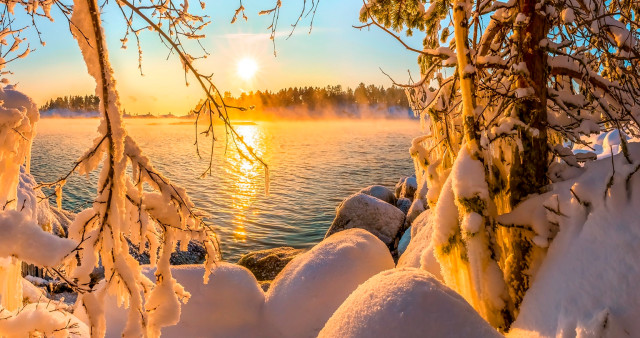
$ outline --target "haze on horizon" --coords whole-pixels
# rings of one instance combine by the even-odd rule
[[[378,29],[360,30],[351,27],[358,24],[359,2],[326,1],[321,4],[316,14],[311,34],[309,34],[309,18],[302,20],[291,37],[286,39],[301,9],[296,3],[283,4],[275,41],[276,57],[269,35],[270,16],[259,16],[258,12],[267,5],[255,0],[243,2],[249,20],[238,19],[235,24],[230,23],[238,3],[215,0],[206,2],[206,11],[212,22],[203,32],[208,36],[200,42],[210,55],[205,59],[196,60],[195,64],[203,73],[212,74],[214,82],[222,92],[229,91],[235,96],[252,91],[274,91],[290,87],[339,85],[354,88],[361,82],[387,88],[393,83],[380,71],[380,67],[397,81],[407,82],[409,69],[414,78],[419,75],[415,52],[409,52],[390,36]],[[145,32],[139,34],[143,52],[142,77],[138,68],[138,57],[135,39],[130,37],[126,49],[121,49],[124,32],[119,13],[105,12],[103,18],[106,30],[110,32],[108,42],[110,55],[119,87],[122,106],[128,112],[143,114],[186,114],[201,98],[200,90],[195,85],[185,86],[185,76],[180,63],[175,56],[168,56],[168,51],[155,35]],[[38,105],[58,96],[93,94],[94,82],[88,74],[76,43],[72,38],[65,17],[56,17],[55,23],[43,22],[39,26],[47,46],[31,46],[36,49],[27,60],[17,60],[6,67],[15,74],[8,77],[11,83],[17,83],[20,89],[32,96]],[[196,43],[189,43],[188,48],[195,55],[203,54]],[[420,38],[410,37],[404,40],[416,46],[421,46]],[[36,33],[32,28],[26,35],[30,41],[37,41]],[[252,68],[247,74],[238,67]]]

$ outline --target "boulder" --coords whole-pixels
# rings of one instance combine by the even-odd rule
[[[411,225],[415,219],[423,212],[426,210],[426,206],[427,206],[426,200],[416,198],[413,202],[408,210],[407,215],[407,220]]]
[[[398,199],[403,198],[407,198],[413,201],[414,199],[415,193],[418,187],[417,179],[413,176],[401,178],[396,185],[395,190],[395,195]]]
[[[334,313],[317,337],[365,338],[374,337],[486,337],[497,338],[502,336],[493,328],[458,294],[441,283],[431,275],[423,270],[412,268],[400,268],[381,272],[360,285]]]
[[[405,215],[398,208],[379,199],[362,193],[357,193],[344,200],[337,208],[337,214],[333,222],[325,235],[325,239],[334,234],[341,231],[352,228],[359,228],[364,229],[372,233],[388,246],[393,249],[396,238],[398,234],[402,229],[405,222]]]
[[[258,281],[271,281],[276,277],[293,258],[294,258],[305,251],[302,249],[295,249],[291,247],[279,247],[277,248],[267,249],[248,253],[244,255],[238,260],[237,264],[246,268],[253,273]]]
[[[265,312],[269,325],[277,329],[279,337],[315,337],[332,314],[359,285],[378,273],[385,270],[394,268],[394,262],[388,250],[382,242],[370,233],[361,229],[350,229],[336,234],[324,240],[308,251],[294,258],[274,280],[266,296]]]
[[[360,190],[359,192],[367,195],[375,197],[388,203],[394,205],[396,204],[396,198],[393,192],[389,189],[383,186],[379,185],[373,185]]]
[[[412,205],[412,201],[407,198],[399,198],[396,203],[396,207],[402,211],[406,216]]]

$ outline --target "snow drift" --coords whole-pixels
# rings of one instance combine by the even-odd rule
[[[278,331],[280,337],[315,337],[327,320],[353,290],[372,276],[380,272],[394,267],[394,262],[385,244],[369,232],[361,229],[348,229],[328,237],[309,251],[293,259],[278,276],[274,281],[267,294],[266,310],[267,317]]]
[[[479,316],[477,312],[458,294],[442,284],[431,275],[423,270],[412,268],[400,268],[380,273],[359,286],[335,312],[320,333],[319,337],[365,338],[372,337],[499,337],[502,336]]]

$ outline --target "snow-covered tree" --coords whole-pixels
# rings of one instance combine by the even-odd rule
[[[434,211],[436,255],[443,268],[445,281],[464,296],[492,325],[505,331],[518,314],[518,308],[557,228],[557,224],[547,219],[519,224],[500,223],[500,216],[511,213],[530,196],[544,192],[550,183],[567,179],[570,173],[581,169],[581,163],[597,158],[593,152],[573,153],[570,145],[577,144],[590,147],[585,136],[611,129],[621,129],[621,151],[630,163],[625,134],[638,135],[640,114],[640,2],[633,0],[522,0],[501,1],[437,0],[371,0],[363,3],[360,18],[365,27],[376,26],[388,32],[408,49],[417,52],[421,73],[421,80],[404,86],[416,113],[421,117],[428,134],[415,140],[411,149],[418,175],[424,187],[420,193]],[[418,31],[424,36],[423,47],[407,46],[400,34],[405,30],[408,35]],[[549,212],[562,213],[549,205]]]
[[[48,325],[42,324],[47,313],[53,313],[48,304],[32,311],[18,309],[22,304],[20,260],[48,267],[71,285],[79,294],[74,314],[88,324],[92,337],[103,337],[105,332],[103,303],[106,293],[115,294],[119,303],[130,310],[124,336],[159,336],[162,327],[175,324],[180,319],[180,301],[186,301],[190,296],[171,275],[169,260],[178,243],[183,251],[191,239],[201,241],[207,252],[204,281],[206,282],[209,269],[221,258],[215,233],[203,220],[184,189],[176,185],[156,170],[132,138],[127,135],[111,66],[100,14],[103,7],[95,0],[75,0],[73,5],[54,0],[23,1],[0,1],[5,8],[1,17],[3,45],[9,40],[14,42],[7,51],[1,53],[0,67],[4,67],[8,56],[25,57],[31,50],[23,45],[19,30],[12,30],[15,5],[23,6],[40,38],[37,21],[43,17],[52,20],[51,9],[57,7],[69,21],[69,28],[80,48],[89,73],[96,80],[96,95],[100,100],[99,108],[102,118],[93,145],[79,158],[66,176],[52,183],[43,183],[40,187],[53,188],[59,206],[66,179],[73,173],[87,174],[102,166],[97,185],[97,195],[91,207],[79,213],[69,228],[68,239],[41,235],[35,236],[44,251],[50,247],[58,249],[48,253],[46,258],[28,253],[32,248],[19,238],[34,238],[34,232],[48,234],[36,228],[34,217],[20,213],[23,208],[16,199],[16,188],[21,165],[29,163],[30,147],[38,117],[37,107],[27,98],[20,96],[16,99],[10,86],[0,92],[4,103],[0,104],[0,201],[3,206],[0,216],[1,231],[11,231],[13,235],[3,232],[2,240],[13,241],[10,245],[1,244],[0,257],[7,257],[0,268],[0,293],[3,315],[0,321],[0,335],[22,335],[36,331],[47,334],[67,336],[69,321],[48,319]],[[116,6],[123,15],[127,29],[122,42],[125,47],[131,33],[136,39],[141,60],[139,34],[147,29],[157,34],[182,63],[186,72],[191,73],[204,91],[205,100],[197,114],[205,119],[210,133],[216,116],[221,120],[239,150],[254,160],[262,161],[234,130],[229,121],[227,109],[242,109],[228,106],[208,75],[202,75],[193,66],[194,57],[185,50],[181,39],[200,39],[204,37],[199,31],[208,24],[205,17],[191,13],[188,2],[162,1],[153,0],[134,4],[126,0],[108,5]],[[156,267],[155,280],[150,280],[142,274],[140,265],[129,252],[130,245],[150,252],[152,265]],[[105,279],[94,286],[89,275],[99,265],[105,269]],[[21,325],[28,314],[42,316],[31,325]],[[4,99],[13,94],[12,100]]]

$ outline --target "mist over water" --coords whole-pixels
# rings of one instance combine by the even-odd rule
[[[204,179],[199,178],[208,167],[211,142],[201,135],[199,144],[202,159],[196,154],[194,126],[181,119],[127,119],[127,129],[157,169],[177,184],[186,188],[197,207],[210,215],[206,220],[215,227],[221,244],[224,260],[234,262],[246,252],[281,246],[309,247],[321,240],[335,215],[335,208],[345,197],[368,185],[379,184],[392,188],[399,178],[413,174],[413,164],[408,152],[412,138],[420,135],[419,122],[412,120],[354,120],[279,122],[257,122],[253,124],[238,124],[237,130],[248,144],[268,163],[270,175],[270,194],[266,196],[264,188],[264,170],[260,164],[242,158],[231,143],[226,148],[224,127],[214,128],[217,141],[214,148],[212,174]],[[74,161],[89,148],[97,134],[98,119],[42,119],[38,125],[38,134],[33,145],[32,172],[38,181],[52,181],[65,174],[73,165]],[[66,184],[63,191],[63,208],[76,212],[88,207],[95,196],[96,171],[88,177],[74,175]]]

